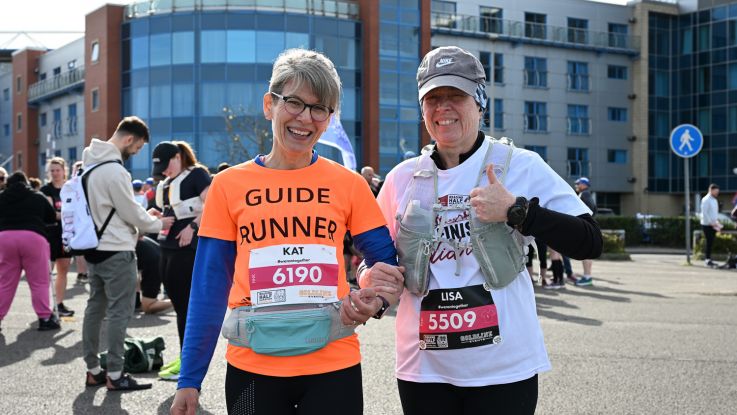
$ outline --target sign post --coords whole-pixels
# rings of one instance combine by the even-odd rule
[[[684,180],[686,227],[686,248],[687,262],[690,266],[691,243],[690,234],[690,184],[689,159],[697,155],[701,150],[703,146],[703,136],[700,130],[692,124],[681,124],[673,129],[670,136],[670,146],[673,152],[678,156],[684,159]]]

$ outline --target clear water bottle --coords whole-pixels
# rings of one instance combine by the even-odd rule
[[[433,215],[431,210],[424,209],[421,205],[419,200],[411,200],[407,206],[401,223],[410,230],[421,233],[431,233],[433,224]]]

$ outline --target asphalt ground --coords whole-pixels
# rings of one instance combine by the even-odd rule
[[[538,310],[553,370],[540,375],[538,414],[735,414],[737,405],[737,271],[708,269],[702,265],[686,266],[684,256],[635,254],[629,262],[594,261],[595,286],[589,287],[567,286],[566,290],[550,291],[536,287]],[[104,389],[85,389],[81,339],[82,316],[88,287],[74,283],[76,275],[70,274],[67,306],[77,311],[77,316],[64,320],[62,330],[38,333],[26,281],[21,282],[14,302],[0,332],[0,414],[166,414],[173,398],[176,383],[157,380],[155,372],[137,376],[155,383],[151,390],[126,393],[109,393]],[[385,318],[362,327],[359,334],[362,343],[365,414],[402,414],[394,376],[394,317],[391,311]],[[168,348],[164,353],[167,360],[177,355],[178,343],[173,312],[152,316],[137,313],[130,324],[129,335],[140,337],[164,336]],[[224,414],[225,343],[221,340],[203,386],[200,414]],[[574,270],[581,271],[581,264],[574,262]]]

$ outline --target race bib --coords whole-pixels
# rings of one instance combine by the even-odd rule
[[[310,303],[332,303],[337,301],[338,271],[338,265],[335,247],[325,245],[313,244],[292,245],[290,244],[265,247],[251,250],[249,264],[249,272],[251,296],[253,307]]]
[[[419,347],[423,350],[441,350],[460,349],[498,343],[501,342],[498,321],[497,309],[489,292],[480,285],[467,287],[430,290],[427,296],[423,298],[421,305],[419,337]]]

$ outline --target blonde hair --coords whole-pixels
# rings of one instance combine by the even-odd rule
[[[337,114],[340,104],[341,82],[333,62],[325,55],[316,51],[301,49],[289,49],[282,52],[277,58],[273,66],[269,87],[270,92],[281,94],[286,84],[291,81],[295,81],[295,88],[299,88],[305,83],[322,104],[331,107]]]
[[[50,169],[52,165],[57,165],[61,167],[64,173],[64,179],[66,180],[68,175],[67,172],[67,164],[65,160],[63,158],[59,157],[53,157],[47,161],[46,167],[47,179],[51,181],[50,173]]]

